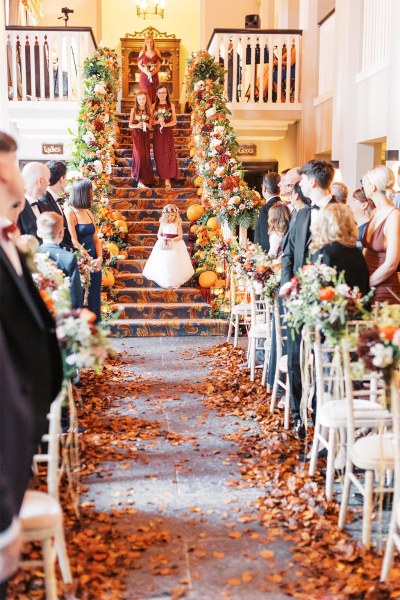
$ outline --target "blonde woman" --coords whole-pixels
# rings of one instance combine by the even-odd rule
[[[396,271],[400,262],[400,210],[394,208],[392,201],[393,188],[395,180],[393,171],[385,166],[380,165],[368,171],[363,178],[363,186],[365,195],[374,203],[376,210],[366,229],[363,240],[364,254],[370,274],[370,285],[375,288],[374,298],[375,302],[386,302],[390,304],[398,304],[400,296],[400,282]]]
[[[147,92],[151,104],[154,103],[156,95],[156,90],[159,84],[158,72],[160,71],[162,61],[160,52],[155,48],[153,36],[149,36],[145,39],[143,48],[139,54],[138,63],[138,67],[141,72],[140,74],[139,85],[141,89]]]
[[[318,219],[311,225],[312,241],[310,248],[313,253],[312,259],[315,263],[318,259],[326,265],[336,268],[338,273],[344,272],[345,283],[351,288],[358,287],[363,296],[370,292],[369,281],[369,272],[365,259],[357,247],[358,230],[351,209],[346,205],[336,203],[328,205],[319,212]]]
[[[372,201],[366,197],[362,188],[358,188],[348,200],[348,205],[352,210],[358,230],[358,237],[357,246],[362,250],[362,243],[365,232],[369,222],[375,209],[375,207]]]
[[[193,275],[194,271],[186,245],[183,239],[182,221],[179,212],[179,208],[173,204],[168,204],[163,208],[157,237],[157,241],[145,266],[142,274],[148,279],[156,282],[160,287],[168,289],[177,289],[190,279]]]

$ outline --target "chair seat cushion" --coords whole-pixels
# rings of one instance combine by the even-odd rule
[[[279,371],[283,373],[287,373],[288,371],[288,357],[287,355],[283,355],[279,361]]]
[[[251,327],[248,333],[248,337],[262,338],[266,338],[269,336],[270,332],[268,325],[264,324],[258,324],[256,325]]]
[[[249,304],[237,304],[239,305],[235,305],[232,309],[232,314],[235,315],[241,315],[248,314],[250,319],[251,309],[251,305]]]
[[[367,400],[354,400],[354,416],[356,427],[379,425],[381,423],[390,423],[391,419],[390,415],[387,410],[383,409],[381,405]],[[321,425],[327,427],[343,427],[347,425],[346,406],[345,400],[333,400],[326,403],[318,409],[318,419]]]
[[[29,530],[53,527],[60,519],[62,515],[60,503],[47,493],[29,490],[25,493],[20,512],[20,517],[23,530],[29,532]]]
[[[376,470],[388,468],[390,469],[394,467],[395,453],[395,445],[393,436],[389,434],[377,435],[379,434],[372,434],[356,440],[351,449],[351,459],[354,465],[361,469],[370,470]]]

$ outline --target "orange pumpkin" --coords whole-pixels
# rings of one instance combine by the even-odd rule
[[[213,285],[215,286],[213,287],[224,288],[226,285],[226,281],[224,279],[220,279],[218,278]]]
[[[122,215],[120,211],[116,210],[112,212],[112,215],[113,219],[118,220],[125,220],[125,219]]]
[[[215,272],[211,271],[206,271],[202,273],[201,274],[199,278],[199,285],[204,288],[208,288],[212,287],[215,283],[217,279],[217,276]]]
[[[115,256],[119,254],[119,249],[117,245],[114,243],[110,242],[105,244],[105,247],[112,256]]]
[[[120,257],[124,259],[128,259],[129,255],[127,251],[125,250],[119,250],[118,255]]]
[[[125,221],[121,219],[117,220],[114,223],[115,226],[118,231],[123,233],[127,233],[128,229],[128,227]]]
[[[115,284],[115,279],[113,273],[110,269],[105,269],[102,274],[102,286],[105,287],[111,287]]]
[[[220,223],[219,222],[215,217],[212,217],[208,219],[207,224],[207,228],[212,230],[216,230],[220,227]]]
[[[187,217],[191,222],[196,221],[204,214],[205,210],[201,205],[197,204],[192,204],[194,205],[189,206],[187,210]]]

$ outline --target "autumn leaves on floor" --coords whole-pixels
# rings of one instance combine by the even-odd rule
[[[381,561],[378,551],[363,551],[353,537],[337,529],[338,504],[325,502],[323,478],[309,478],[306,465],[300,465],[298,457],[305,447],[282,430],[282,414],[269,415],[267,394],[258,381],[251,385],[246,371],[238,367],[244,360],[244,352],[224,343],[214,347],[215,338],[135,338],[115,341],[120,356],[105,368],[102,375],[84,374],[79,389],[79,420],[88,430],[81,438],[82,479],[80,520],[76,520],[62,482],[67,544],[74,578],[73,587],[59,586],[60,599],[137,600],[169,598],[195,600],[247,600],[297,598],[308,600],[376,599],[399,598],[400,564],[395,562],[390,584],[379,584]],[[28,600],[44,598],[41,570],[19,572],[10,585],[9,599]],[[349,518],[359,524],[359,511]]]

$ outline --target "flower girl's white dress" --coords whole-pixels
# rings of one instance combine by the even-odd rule
[[[142,274],[148,279],[154,281],[162,288],[177,288],[181,286],[192,277],[194,271],[186,245],[184,241],[172,242],[171,249],[162,250],[163,240],[158,239],[147,261]],[[174,236],[178,236],[178,229],[176,223],[168,223],[163,225],[161,233],[170,239]]]

